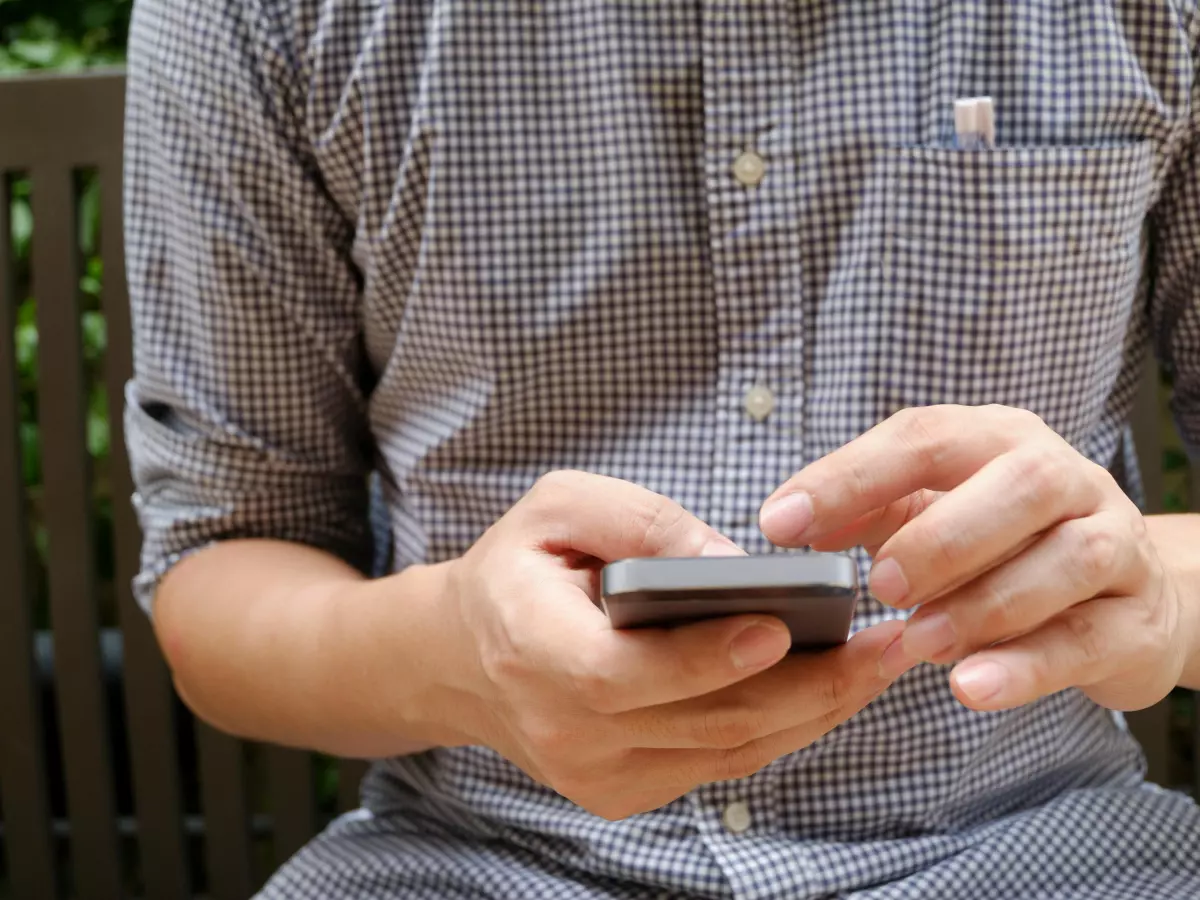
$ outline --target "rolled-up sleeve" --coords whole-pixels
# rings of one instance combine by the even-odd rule
[[[270,14],[270,2],[141,0],[131,30],[126,133],[125,208],[128,274],[134,329],[134,376],[128,387],[125,419],[136,505],[144,536],[142,564],[133,589],[148,611],[159,579],[181,556],[216,541],[267,536],[322,548],[365,570],[371,561],[367,479],[371,456],[365,409],[366,375],[359,330],[360,279],[350,257],[351,217],[328,198],[308,150],[303,123],[304,95],[290,41]]]

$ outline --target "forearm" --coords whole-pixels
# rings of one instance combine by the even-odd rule
[[[154,603],[154,626],[182,697],[199,716],[222,730],[249,738],[314,749],[337,755],[368,758],[413,752],[436,745],[466,743],[464,736],[429,720],[425,711],[468,702],[437,678],[456,657],[456,641],[440,603],[446,566],[415,566],[386,579],[371,582],[336,558],[312,548],[283,542],[242,540],[217,544],[181,561],[163,580]]]
[[[1150,516],[1146,518],[1151,538],[1166,570],[1174,575],[1174,581],[1181,593],[1180,602],[1183,615],[1180,625],[1185,634],[1189,651],[1180,682],[1181,686],[1200,690],[1200,514]]]

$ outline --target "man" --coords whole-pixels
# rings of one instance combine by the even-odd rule
[[[1133,469],[1127,423],[1138,372],[1151,347],[1173,371],[1178,422],[1194,450],[1200,440],[1200,123],[1194,2],[901,3],[391,0],[143,0],[135,15],[130,66],[128,214],[138,359],[126,414],[147,546],[138,586],[184,697],[203,718],[241,735],[376,760],[358,814],[338,822],[274,876],[262,896],[279,897],[969,897],[1177,898],[1200,895],[1200,811],[1191,800],[1143,784],[1138,750],[1113,712],[1153,704],[1177,684],[1200,687],[1200,525],[1194,516],[1142,518],[1123,490]],[[869,584],[847,646],[787,659],[780,623],[754,615],[665,631],[615,632],[594,605],[596,566],[626,556],[756,552],[802,546],[855,552]],[[393,574],[369,578],[368,474],[381,473],[393,537]],[[955,143],[955,100],[991,96],[996,146],[967,151]]]

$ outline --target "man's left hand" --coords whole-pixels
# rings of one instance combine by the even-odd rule
[[[917,608],[904,631],[905,648],[915,657],[935,663],[957,662],[950,679],[957,698],[980,711],[1010,708],[1069,687],[1081,687],[1096,703],[1128,711],[1157,703],[1179,680],[1192,642],[1190,616],[1174,577],[1165,569],[1149,537],[1144,517],[1105,469],[1083,457],[1033,413],[1012,408],[940,406],[904,410],[847,445],[800,471],[766,500],[761,515],[762,530],[775,544],[836,551],[862,544],[875,557],[868,586],[879,600],[898,609]]]

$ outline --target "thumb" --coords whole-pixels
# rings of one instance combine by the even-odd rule
[[[557,554],[583,554],[605,563],[632,557],[691,557],[703,555],[738,555],[742,553],[731,541],[670,499],[638,485],[615,478],[576,471],[559,471],[545,475],[513,509],[515,522],[535,547]]]

